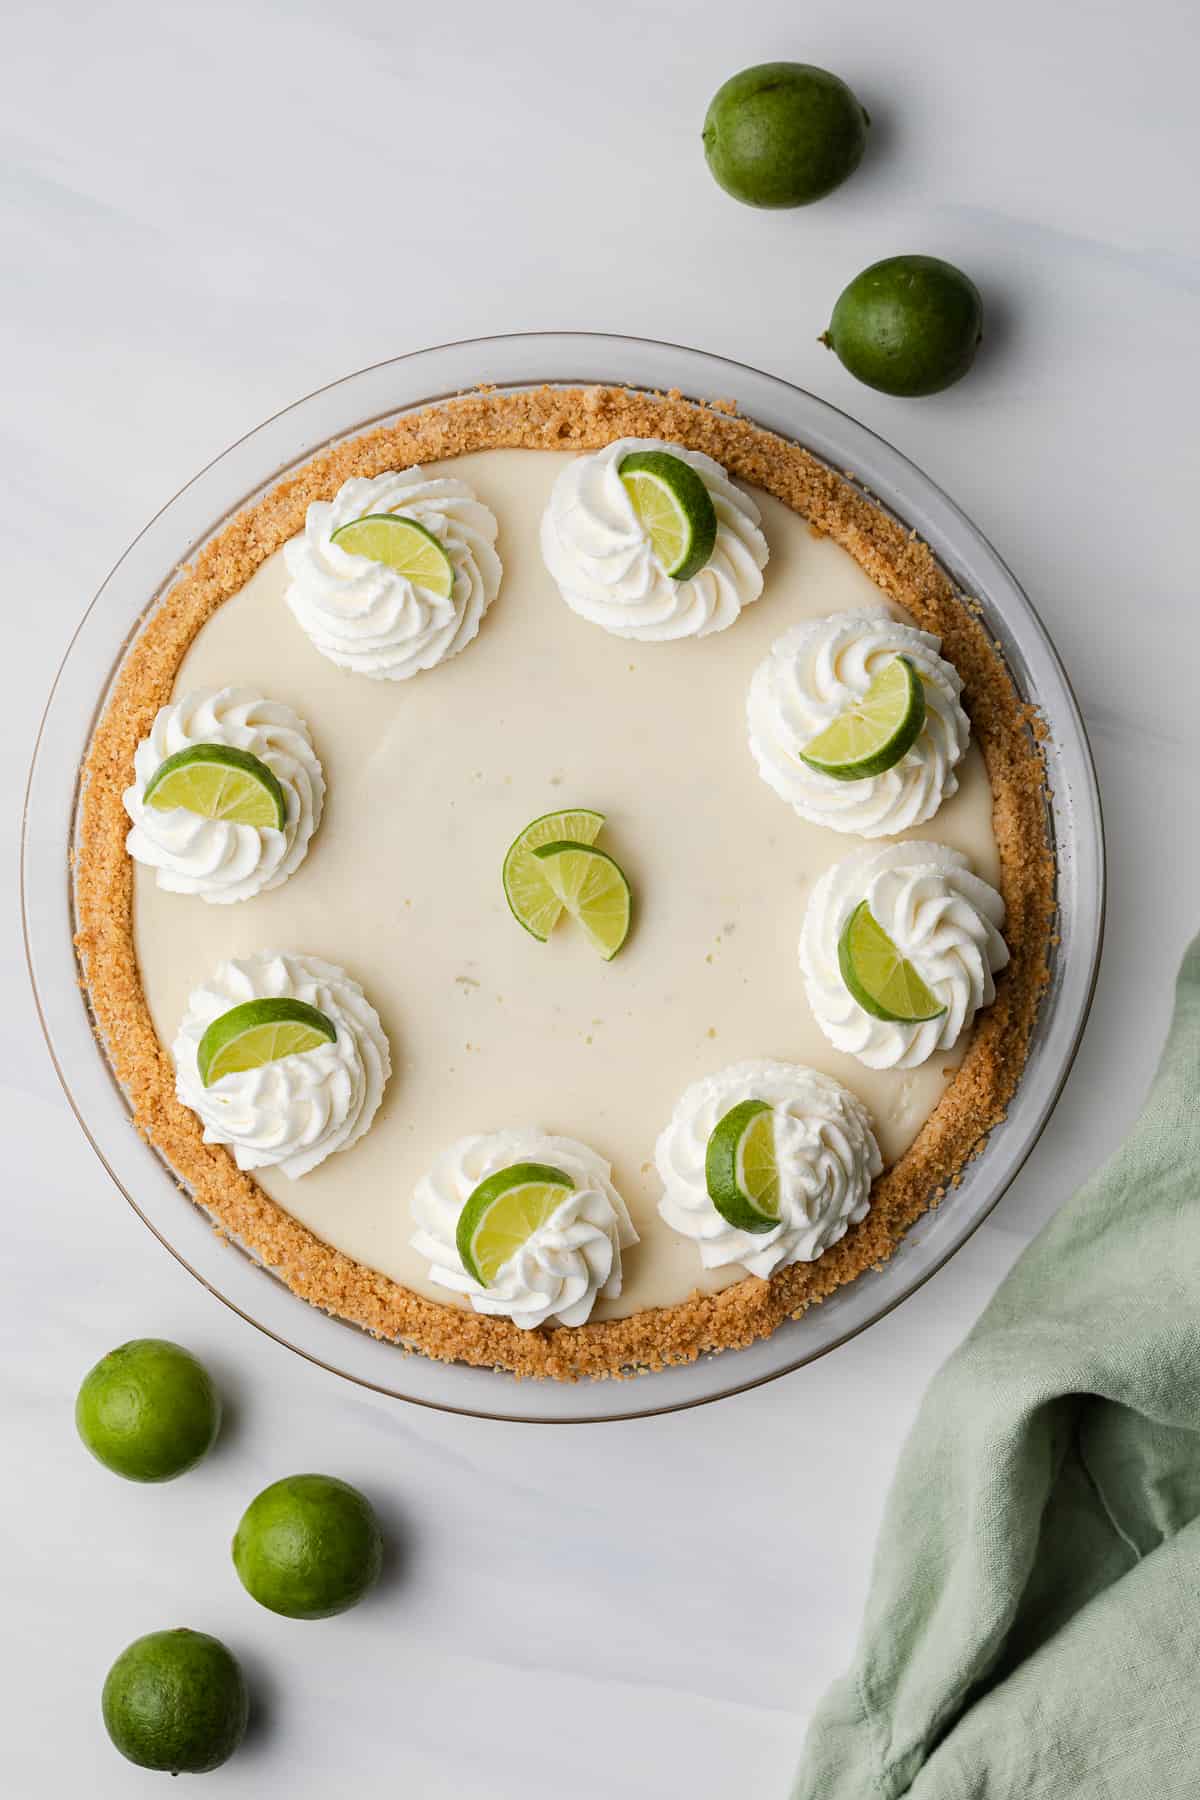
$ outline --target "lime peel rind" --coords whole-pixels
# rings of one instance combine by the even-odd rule
[[[865,692],[799,752],[800,760],[815,771],[840,781],[854,781],[882,775],[901,761],[918,739],[925,724],[927,708],[924,684],[917,668],[907,656],[897,655],[876,675]]]
[[[902,1024],[925,1023],[944,1015],[947,1009],[925,983],[911,962],[903,957],[871,913],[868,900],[863,899],[848,918],[838,941],[838,961],[843,980],[854,1001],[868,1014],[886,1022]]]
[[[570,1176],[556,1166],[523,1161],[496,1172],[477,1185],[460,1211],[456,1229],[456,1247],[465,1271],[483,1288],[490,1286],[503,1266],[548,1218],[576,1184]],[[493,1228],[493,1245],[489,1254],[484,1245],[490,1223]],[[503,1215],[514,1215],[516,1224],[529,1226],[527,1230],[512,1230],[514,1220]],[[495,1215],[504,1209],[498,1222]]]
[[[757,1235],[774,1230],[779,1225],[777,1174],[775,1187],[776,1209],[770,1214],[760,1208],[743,1186],[743,1143],[764,1114],[773,1114],[773,1107],[767,1102],[750,1097],[731,1108],[712,1130],[706,1147],[705,1168],[707,1192],[715,1208],[732,1228]]]

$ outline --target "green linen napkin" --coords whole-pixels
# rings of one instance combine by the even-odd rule
[[[1122,1148],[1053,1219],[1018,1262],[964,1344],[935,1378],[905,1449],[885,1514],[860,1645],[851,1672],[826,1696],[812,1724],[792,1800],[1196,1800],[1200,1793],[1200,937],[1183,960],[1170,1036],[1145,1110]]]

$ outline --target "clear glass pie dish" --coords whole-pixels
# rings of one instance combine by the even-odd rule
[[[884,1316],[940,1268],[994,1207],[1040,1135],[1069,1070],[1090,1005],[1103,932],[1105,848],[1095,774],[1079,710],[1052,644],[1014,577],[980,533],[941,491],[895,450],[826,403],[760,371],[680,347],[595,334],[530,334],[478,340],[421,351],[357,373],[296,403],[235,444],[167,504],[125,553],[84,616],[52,691],[35,750],[22,838],[22,892],[27,951],[39,1011],[56,1068],[83,1128],[119,1190],[169,1250],[226,1304],[300,1354],[352,1380],[411,1402],[482,1416],[550,1422],[623,1418],[696,1405],[761,1383],[820,1357]],[[805,1316],[749,1347],[625,1382],[518,1383],[508,1374],[427,1360],[305,1304],[255,1259],[220,1239],[155,1152],[131,1129],[129,1107],[94,1034],[75,959],[70,868],[81,760],[126,647],[177,571],[233,514],[324,444],[484,383],[500,388],[600,383],[734,401],[749,419],[797,443],[845,475],[926,542],[957,587],[975,597],[1021,697],[1038,707],[1047,726],[1047,826],[1057,861],[1059,914],[1051,970],[1023,1074],[1008,1115],[947,1201],[918,1220],[886,1267],[862,1276]]]

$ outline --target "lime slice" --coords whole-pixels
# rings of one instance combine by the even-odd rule
[[[459,1215],[456,1232],[456,1246],[466,1272],[482,1286],[490,1286],[506,1262],[543,1226],[575,1185],[570,1176],[552,1166],[529,1162],[512,1165],[489,1177],[474,1189]]]
[[[572,842],[555,842],[538,847],[533,854],[544,866],[552,890],[573,918],[579,922],[606,961],[613,958],[624,944],[631,924],[632,896],[626,876],[612,857],[593,846]]]
[[[865,899],[853,912],[844,927],[838,945],[839,966],[845,985],[858,1005],[873,1016],[889,1022],[910,1023],[926,1021],[941,1016],[946,1010],[907,959],[903,958],[887,934],[880,928]]]
[[[415,520],[394,514],[366,515],[341,527],[332,534],[331,541],[344,550],[392,568],[417,586],[445,599],[450,598],[454,583],[454,573],[450,558],[438,538]]]
[[[733,1228],[753,1233],[770,1232],[779,1222],[780,1190],[775,1148],[774,1113],[769,1103],[749,1098],[727,1112],[711,1133],[706,1150],[706,1184],[710,1198],[719,1213]]]
[[[538,847],[554,842],[570,841],[588,846],[594,842],[604,823],[604,815],[588,808],[547,813],[528,825],[513,842],[505,856],[502,874],[504,889],[510,908],[518,922],[538,940],[544,942],[561,915],[564,906],[549,883],[545,869],[533,853]]]
[[[717,517],[709,491],[695,469],[683,459],[662,451],[630,452],[619,464],[619,474],[639,520],[649,536],[654,551],[668,576],[680,581],[692,578],[710,559],[717,539]]]
[[[915,743],[924,725],[926,713],[925,689],[919,673],[908,657],[898,655],[886,664],[864,694],[800,752],[801,760],[813,769],[844,782],[880,775],[895,765]]]
[[[270,768],[253,754],[222,744],[200,744],[181,750],[161,762],[144,789],[143,804],[158,810],[182,809],[203,817],[258,827],[283,830],[288,812],[283,788]]]
[[[336,1042],[337,1030],[332,1021],[321,1010],[292,998],[263,998],[244,1003],[222,1014],[208,1026],[198,1045],[197,1064],[201,1080],[206,1089],[229,1073],[249,1071],[283,1058],[318,1048],[323,1042]]]

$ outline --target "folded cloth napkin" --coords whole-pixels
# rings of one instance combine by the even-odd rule
[[[851,1672],[825,1697],[812,1724],[792,1800],[1196,1800],[1200,1793],[1200,937],[1183,960],[1170,1036],[1145,1110],[1123,1147],[1056,1216],[1019,1260],[971,1334],[933,1382],[906,1447],[886,1510],[860,1645]]]

